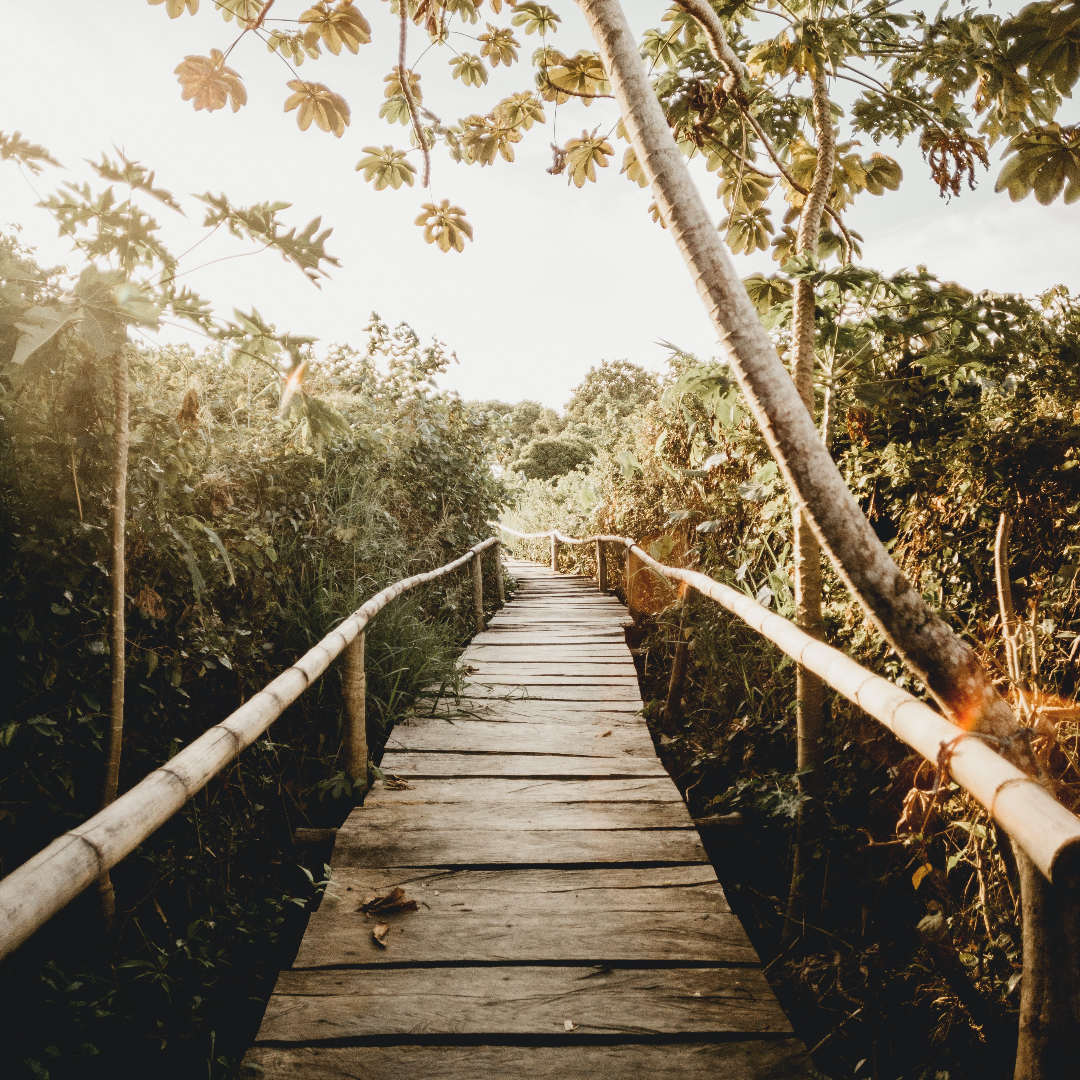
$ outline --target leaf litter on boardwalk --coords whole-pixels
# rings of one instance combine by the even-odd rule
[[[397,886],[388,893],[382,896],[375,894],[369,895],[363,899],[357,910],[369,914],[383,915],[404,912],[414,912],[418,909],[417,900],[407,898],[402,887]]]

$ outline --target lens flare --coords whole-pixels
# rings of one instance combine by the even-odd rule
[[[283,391],[278,415],[284,417],[288,410],[292,399],[301,386],[303,376],[308,361],[304,360],[294,369],[287,379]]]

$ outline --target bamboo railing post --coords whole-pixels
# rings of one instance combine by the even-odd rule
[[[682,698],[688,663],[688,644],[684,630],[687,612],[692,593],[688,588],[680,616],[678,627],[678,639],[676,643],[665,708],[665,721],[670,724],[682,719]]]
[[[502,553],[502,547],[501,542],[497,542],[493,547],[495,566],[497,594],[498,601],[500,605],[505,604],[505,589],[503,572]]]
[[[552,530],[551,537],[551,569],[554,573],[558,573],[558,551],[559,545],[557,531]]]
[[[361,630],[343,650],[343,686],[346,715],[346,723],[344,744],[345,770],[349,778],[356,785],[359,781],[361,793],[368,789],[368,761],[369,755],[366,728],[365,632]]]
[[[473,570],[474,604],[476,633],[481,633],[485,630],[483,596],[482,556],[480,551],[476,551],[473,560]]]
[[[602,593],[607,593],[607,572],[605,556],[605,551],[601,540],[597,539],[595,543],[597,569],[598,591]]]

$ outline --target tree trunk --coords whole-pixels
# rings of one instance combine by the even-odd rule
[[[1062,868],[1052,886],[1022,850],[1014,853],[1021,891],[1023,958],[1018,1047],[1014,1073],[1016,1080],[1043,1080],[1067,1074],[1070,1048],[1080,1023],[1080,914],[1075,867]],[[1013,604],[1008,543],[1013,523],[1008,513],[1001,512],[995,543],[995,575],[1009,677],[1023,702],[1025,698],[1019,631]],[[1006,847],[1012,842],[1003,836]]]
[[[687,588],[678,624],[677,638],[665,707],[665,722],[671,726],[682,719],[682,699],[688,663],[688,643],[685,636],[686,615],[692,592]]]
[[[817,922],[817,911],[806,907],[810,897],[820,897],[819,875],[814,873],[820,833],[820,798],[823,785],[824,685],[818,676],[799,665],[797,671],[797,776],[801,800],[797,818],[795,855],[784,934],[785,941],[799,933],[806,920]],[[813,116],[818,149],[813,181],[802,210],[796,245],[797,254],[817,255],[822,218],[833,181],[835,166],[835,136],[825,76],[820,72],[813,76]],[[795,570],[796,624],[810,635],[823,638],[820,548],[805,510],[797,506],[793,510],[793,547]],[[815,415],[814,377],[815,365],[815,293],[813,283],[802,278],[795,283],[791,337],[792,377],[797,392],[810,417]]]
[[[110,517],[111,547],[110,584],[110,662],[111,684],[110,722],[107,750],[106,774],[101,806],[106,807],[117,798],[123,731],[126,653],[125,612],[126,569],[125,554],[126,499],[129,446],[129,387],[127,350],[121,347],[111,358],[114,394],[113,486]],[[98,880],[102,912],[107,926],[111,931],[115,914],[115,895],[110,876],[107,870]]]
[[[1023,851],[1016,851],[1021,887],[1023,919],[1023,970],[1015,1080],[1054,1080],[1077,1073],[1077,1033],[1080,1028],[1080,877],[1076,864],[1055,872],[1055,884],[1050,883]]]

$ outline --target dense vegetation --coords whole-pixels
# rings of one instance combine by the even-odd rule
[[[309,373],[294,409],[281,415],[281,373],[242,350],[130,349],[132,442],[128,498],[127,714],[120,790],[127,788],[229,712],[376,590],[404,576],[441,565],[483,536],[506,496],[488,467],[489,421],[432,384],[446,362],[439,344],[423,349],[407,326],[391,331],[373,316],[365,349],[334,348]],[[233,1075],[278,969],[290,963],[310,903],[326,885],[322,863],[293,844],[294,827],[338,825],[356,798],[339,762],[342,708],[337,674],[332,670],[231,767],[114,872],[119,916],[114,934],[105,936],[92,889],[0,968],[5,1026],[0,1072],[12,1077]],[[7,701],[0,733],[0,875],[99,808],[109,683],[107,532],[113,408],[109,371],[72,332],[63,332],[20,370],[8,365],[0,376],[0,650]],[[464,574],[400,598],[372,623],[367,647],[369,740],[377,760],[387,732],[423,686],[456,678],[456,646],[470,632],[471,580]],[[56,278],[9,238],[0,242],[0,301],[50,290]]]
[[[651,726],[663,757],[696,814],[742,811],[751,840],[715,839],[718,868],[819,1068],[830,1077],[944,1078],[1011,1075],[1020,965],[1017,886],[1010,851],[983,810],[950,784],[933,806],[934,770],[843,699],[830,700],[823,830],[816,845],[815,900],[803,926],[784,932],[795,822],[801,800],[795,774],[794,664],[713,604],[677,593],[642,569],[631,584],[638,662]],[[811,272],[818,293],[819,417],[840,467],[883,540],[928,601],[972,644],[1035,731],[1038,755],[1067,807],[1080,803],[1076,654],[1080,639],[1079,412],[1080,309],[1064,288],[1033,301],[944,286],[923,270],[894,277],[848,268]],[[792,615],[790,502],[726,367],[675,353],[655,400],[637,401],[595,433],[596,458],[588,465],[547,481],[520,478],[517,503],[504,520],[525,532],[557,527],[574,536],[602,532],[633,536],[658,559],[696,567]],[[827,639],[872,668],[920,694],[830,570],[825,573]],[[994,584],[994,535],[1001,511],[1014,517],[1011,572],[1014,601],[1024,623],[1023,682],[1009,685]],[[747,282],[767,324],[786,348],[790,324],[791,281],[780,277]],[[681,709],[664,713],[674,644],[689,638],[690,670]],[[563,548],[565,568],[593,569],[589,550]]]

